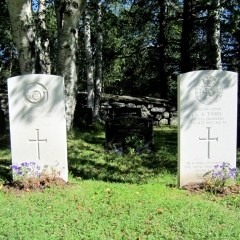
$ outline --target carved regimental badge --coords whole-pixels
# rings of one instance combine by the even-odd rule
[[[24,91],[24,100],[25,102],[29,107],[36,108],[43,106],[47,101],[48,99],[48,92],[45,86],[39,83],[32,83],[28,85],[27,86]]]
[[[206,105],[210,105],[213,104],[219,100],[222,96],[222,91],[223,93],[222,87],[219,80],[214,77],[210,75],[207,75],[207,76],[203,78],[195,89],[196,99],[197,97],[198,101]]]

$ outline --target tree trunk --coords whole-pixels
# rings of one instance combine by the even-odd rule
[[[166,57],[167,53],[166,52],[167,46],[165,33],[166,29],[166,21],[165,17],[166,11],[166,1],[164,0],[159,0],[160,13],[159,14],[159,21],[160,25],[159,30],[159,55],[159,66],[160,88],[159,90],[161,95],[161,98],[167,99],[168,95],[168,83],[166,65]]]
[[[192,39],[194,23],[193,20],[193,1],[189,0],[184,0],[183,19],[182,31],[181,44],[181,58],[180,63],[181,73],[185,73],[193,70],[193,66],[191,58],[191,51]]]
[[[87,107],[92,109],[94,112],[94,87],[93,68],[92,54],[91,43],[91,37],[90,20],[90,16],[88,12],[88,4],[87,4],[85,9],[84,24],[84,36],[85,46],[86,64],[87,84],[87,94],[88,92],[87,101]]]
[[[206,23],[207,33],[207,47],[208,45],[207,54],[207,65],[209,69],[213,69],[222,70],[221,52],[220,39],[220,19],[219,0],[213,0],[208,10],[208,18]]]
[[[42,74],[50,74],[51,72],[51,62],[49,52],[49,40],[46,28],[45,16],[46,8],[46,0],[38,0],[38,18],[37,22],[38,30],[38,36],[37,40],[39,63],[40,67],[40,71],[38,71]]]
[[[57,70],[57,74],[64,77],[65,83],[65,95],[66,115],[67,129],[69,132],[72,128],[73,119],[76,104],[77,82],[77,70],[76,61],[77,41],[79,25],[80,17],[84,9],[86,2],[85,0],[55,0],[55,9],[57,18],[58,40],[58,55]]]
[[[95,95],[94,114],[94,118],[97,119],[99,118],[100,102],[102,90],[102,47],[103,43],[102,28],[102,17],[101,4],[101,0],[98,0],[97,5],[97,18],[96,22],[97,30],[97,39],[96,58],[96,70],[95,89]]]
[[[32,8],[31,0],[6,0],[7,4],[13,33],[13,38],[15,42],[17,48],[20,67],[21,74],[34,74],[35,72],[36,53],[35,48],[35,37],[36,33],[35,26],[33,19]]]

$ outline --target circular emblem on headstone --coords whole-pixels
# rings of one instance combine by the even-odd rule
[[[27,86],[24,91],[24,100],[26,104],[30,107],[36,108],[39,107],[43,106],[46,103],[48,99],[48,92],[45,86],[39,83],[32,83],[28,85]]]
[[[198,101],[206,105],[210,105],[213,104],[219,100],[222,96],[222,91],[223,93],[222,87],[219,80],[212,76],[211,75],[207,75],[207,76],[203,78],[195,89],[195,94]]]

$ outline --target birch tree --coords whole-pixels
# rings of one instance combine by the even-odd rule
[[[40,68],[41,68],[39,72],[43,74],[50,74],[51,72],[51,62],[49,54],[49,40],[46,27],[45,14],[46,16],[46,0],[38,0],[38,18],[37,22],[38,24],[39,22],[38,27],[37,47],[39,60]]]
[[[8,8],[12,29],[13,38],[17,48],[20,68],[21,74],[33,74],[37,71],[35,69],[36,55],[36,49],[35,45],[36,31],[35,24],[33,19],[32,4],[31,0],[6,0]]]
[[[97,119],[99,118],[100,103],[102,88],[102,47],[103,43],[102,28],[102,17],[101,4],[101,0],[98,0],[97,4],[97,17],[96,21],[97,31],[97,39],[96,58],[96,71],[95,90],[95,94],[94,113],[94,118]]]
[[[88,95],[87,96],[87,107],[92,109],[94,112],[94,86],[93,67],[92,55],[91,38],[91,33],[90,20],[90,16],[88,10],[88,4],[87,4],[85,9],[84,24],[84,35],[85,47],[86,63],[86,67],[87,87],[87,91]]]
[[[72,125],[76,103],[77,83],[77,70],[76,59],[77,43],[79,24],[80,17],[84,9],[86,2],[85,0],[55,0],[55,8],[57,20],[58,42],[57,72],[57,74],[64,77],[65,81],[65,99],[66,113],[67,129],[69,132],[72,128]]]

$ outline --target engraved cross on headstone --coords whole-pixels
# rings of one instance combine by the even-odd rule
[[[199,140],[202,141],[207,141],[208,143],[208,145],[207,158],[210,159],[210,142],[213,141],[218,141],[218,137],[216,138],[211,138],[210,135],[210,129],[212,128],[208,127],[207,126],[208,132],[208,137],[206,138],[200,138],[199,136]]]
[[[112,118],[114,118],[116,114],[115,115],[114,110],[111,115],[114,117]]]
[[[47,139],[39,139],[39,129],[36,129],[37,139],[32,140],[34,139],[29,139],[29,142],[36,142],[37,144],[37,157],[39,161],[40,159],[40,145],[38,145],[42,142],[47,142]]]

